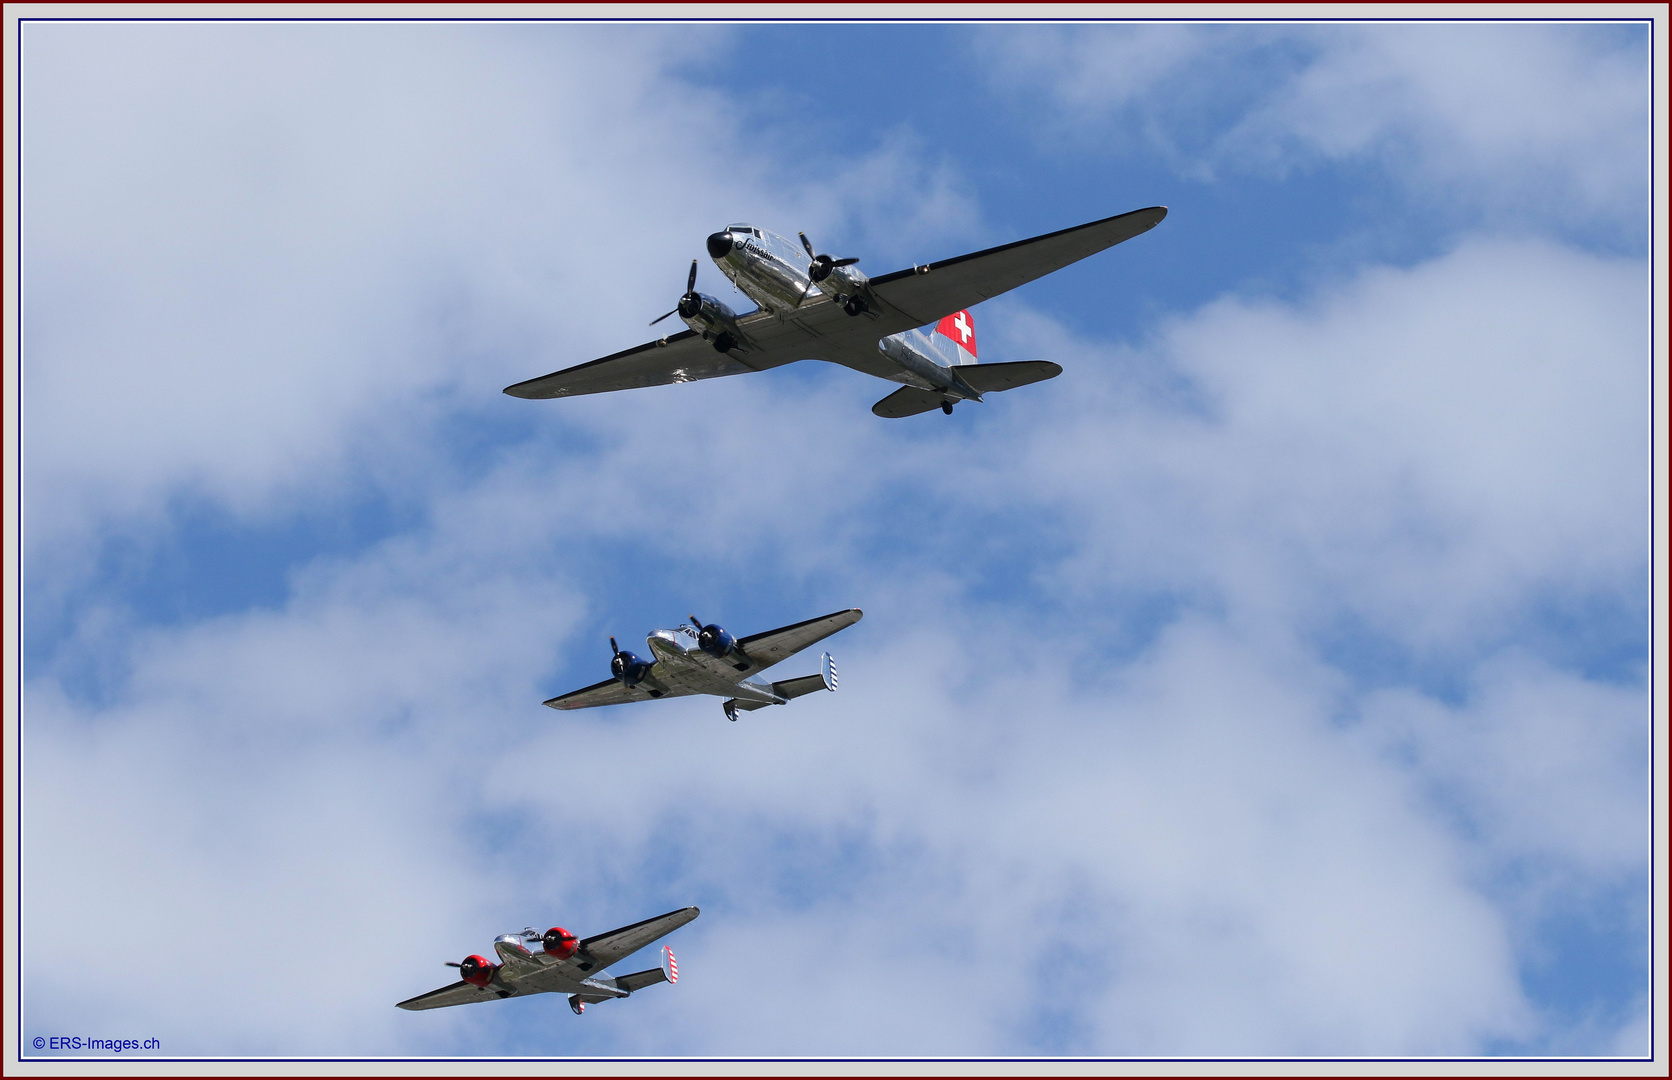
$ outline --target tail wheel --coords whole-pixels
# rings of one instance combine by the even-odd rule
[[[585,1003],[577,996],[571,996],[569,999],[569,1006],[576,1015],[582,1015],[585,1010]]]
[[[943,400],[940,407],[943,412],[947,415],[951,415],[953,412],[953,403],[949,400]]]

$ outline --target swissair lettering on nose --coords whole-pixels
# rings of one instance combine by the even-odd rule
[[[958,401],[983,401],[983,395],[1053,378],[1063,371],[1057,363],[1039,359],[980,364],[969,307],[1151,230],[1167,216],[1166,207],[1153,206],[967,255],[870,277],[856,268],[857,258],[819,254],[804,233],[800,244],[749,225],[735,225],[708,237],[708,250],[718,269],[758,307],[740,316],[714,297],[695,290],[696,263],[676,311],[687,330],[505,388],[508,395],[532,399],[564,397],[685,382],[763,370],[810,358],[836,363],[903,386],[872,407],[875,414],[893,419],[939,409],[950,414]]]

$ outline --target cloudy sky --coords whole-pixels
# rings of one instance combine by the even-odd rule
[[[21,32],[23,619],[21,1034],[155,1039],[178,1055],[1639,1055],[1647,1050],[1649,973],[1649,37],[1643,25],[660,26],[30,23]],[[1154,232],[974,309],[983,360],[1055,359],[1064,375],[957,411],[884,422],[868,410],[891,386],[830,364],[559,402],[511,399],[502,386],[645,341],[713,228],[746,219],[885,272],[1159,203],[1172,211]],[[867,617],[832,641],[842,689],[726,722],[714,698],[558,715],[540,701],[606,676],[610,648],[697,613],[743,635],[853,605]],[[691,903],[704,914],[672,937],[683,979],[575,1018],[554,994],[425,1014],[392,1005],[455,977],[444,966],[527,924],[594,933]],[[697,287],[746,308],[706,257]]]

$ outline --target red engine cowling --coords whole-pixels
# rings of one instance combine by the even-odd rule
[[[466,982],[481,988],[486,988],[492,980],[497,967],[480,955],[470,955],[459,966],[461,978]]]
[[[566,960],[574,955],[578,947],[578,942],[575,936],[561,927],[553,927],[543,935],[542,942],[546,953],[560,960]]]

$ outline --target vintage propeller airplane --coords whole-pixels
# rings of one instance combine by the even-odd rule
[[[570,1007],[578,1016],[588,1004],[626,997],[635,991],[660,982],[677,983],[677,964],[670,949],[664,946],[660,967],[621,976],[610,977],[603,969],[695,919],[701,913],[694,905],[582,940],[558,926],[543,933],[533,928],[497,937],[493,946],[501,962],[496,964],[477,954],[447,965],[458,968],[462,979],[450,985],[400,1002],[397,1007],[416,1011],[547,992],[568,994]],[[530,944],[540,944],[540,952],[531,951]]]
[[[725,697],[722,709],[729,720],[736,721],[738,711],[751,711],[771,705],[780,705],[811,692],[837,689],[837,673],[830,653],[823,653],[820,673],[776,683],[749,677],[862,619],[860,609],[849,609],[737,640],[717,624],[703,625],[693,614],[690,625],[653,631],[646,639],[653,658],[647,661],[619,648],[612,636],[611,679],[544,701],[549,708],[569,710],[697,694]]]
[[[905,385],[872,407],[877,416],[902,417],[940,408],[950,414],[955,403],[1057,376],[1063,369],[1048,360],[978,363],[967,308],[1150,230],[1166,216],[1167,208],[1155,206],[958,257],[870,278],[854,268],[859,259],[818,254],[803,232],[800,245],[749,224],[734,224],[707,237],[707,251],[722,271],[758,308],[740,316],[720,300],[695,290],[698,262],[693,259],[686,290],[673,310],[652,321],[651,326],[677,313],[689,329],[618,353],[506,387],[505,394],[530,399],[562,397],[690,381],[768,369],[804,359],[826,360]]]

